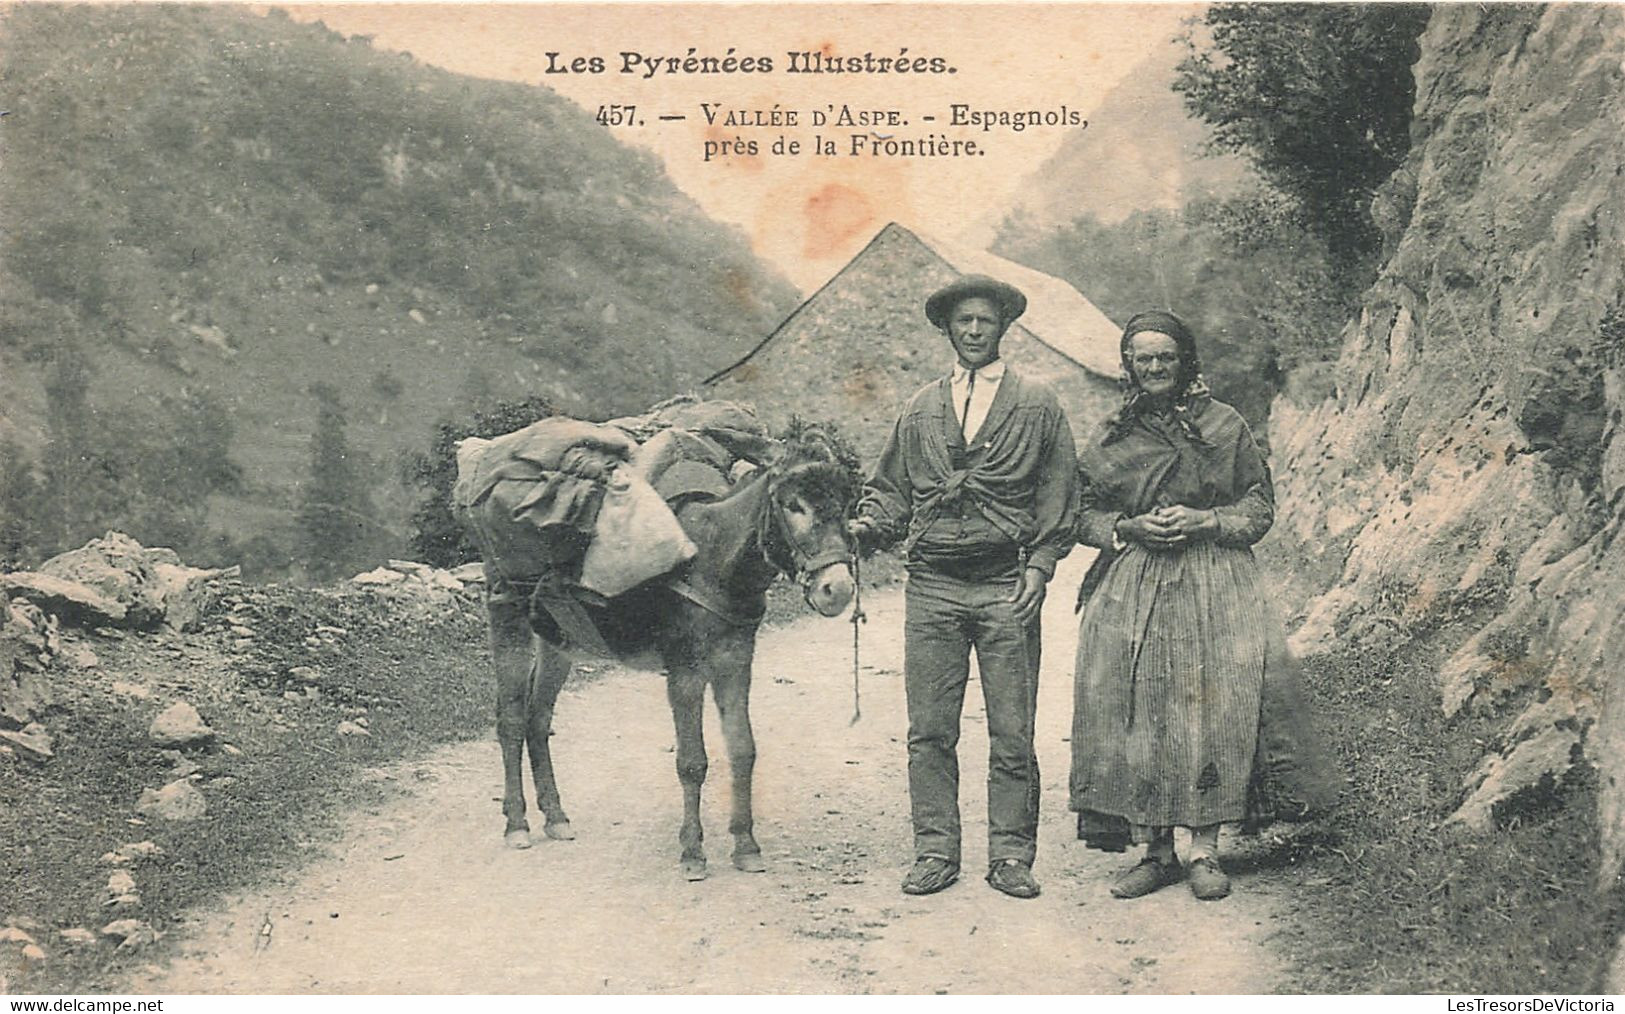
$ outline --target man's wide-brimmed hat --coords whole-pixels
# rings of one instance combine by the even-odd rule
[[[1015,287],[987,276],[974,274],[963,276],[933,293],[925,302],[925,313],[929,321],[938,328],[946,328],[949,316],[960,301],[975,297],[987,298],[997,306],[1006,325],[1022,315],[1028,305],[1025,295]]]

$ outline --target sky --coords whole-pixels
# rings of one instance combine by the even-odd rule
[[[806,292],[823,283],[890,220],[948,239],[986,243],[989,223],[1069,132],[1088,128],[1063,121],[1084,118],[1154,45],[1168,40],[1199,7],[1157,4],[506,4],[343,4],[280,4],[298,19],[316,22],[454,72],[547,86],[595,113],[602,106],[633,106],[632,123],[604,126],[623,142],[656,152],[673,181],[714,218],[742,228],[756,251]],[[843,58],[938,59],[941,72],[790,73],[789,53],[805,50]],[[1064,123],[1015,131],[951,125],[955,103],[977,110],[1039,113]],[[772,71],[694,73],[661,61],[652,77],[648,58],[687,57],[691,47],[697,57],[768,57]],[[961,142],[960,155],[888,155],[888,144],[909,141]],[[834,121],[842,108],[882,112],[883,123],[842,126]],[[836,143],[836,154],[814,154],[815,135]],[[802,144],[795,154],[773,151],[779,137]],[[730,110],[766,125],[728,125]],[[580,57],[584,71],[548,72]],[[852,154],[853,135],[861,135],[863,154]],[[811,122],[815,109],[830,118],[823,126]],[[731,146],[756,142],[754,154]],[[629,67],[624,53],[640,54]]]

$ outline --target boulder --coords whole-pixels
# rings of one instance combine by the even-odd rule
[[[33,760],[42,762],[52,758],[54,741],[45,728],[36,721],[19,730],[0,729],[0,739],[10,744],[25,756]]]
[[[90,627],[125,623],[128,610],[122,603],[81,582],[54,575],[34,572],[14,572],[0,576],[0,594],[27,600],[45,611],[77,625]]]
[[[206,724],[193,706],[186,702],[178,702],[156,716],[149,727],[149,737],[153,744],[160,747],[177,748],[203,744],[213,739],[216,733]]]
[[[148,922],[127,918],[110,922],[100,930],[103,935],[120,939],[120,950],[134,950],[157,941],[162,936]]]
[[[81,927],[74,927],[59,931],[58,936],[64,942],[73,946],[82,946],[96,943],[96,935],[89,930]]]
[[[51,653],[51,643],[55,635],[54,627],[37,607],[26,601],[0,598],[0,727],[23,728],[40,716],[53,700],[50,688],[43,671]]]
[[[188,781],[181,779],[170,782],[160,789],[144,789],[136,807],[138,812],[174,822],[186,822],[202,818],[207,810],[207,803],[202,793]]]
[[[103,538],[94,540],[82,547],[52,558],[40,566],[39,573],[68,580],[93,589],[124,607],[123,626],[145,628],[157,625],[163,617],[162,589],[154,566],[149,560],[143,547],[128,535],[109,531]]]
[[[203,616],[213,605],[217,597],[215,581],[222,578],[233,578],[240,575],[240,568],[203,569],[165,562],[154,563],[153,569],[163,613],[163,624],[174,631],[189,631],[197,629]]]

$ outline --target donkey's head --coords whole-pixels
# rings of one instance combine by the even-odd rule
[[[782,453],[768,471],[767,518],[763,530],[763,547],[771,563],[800,582],[806,602],[821,615],[835,616],[844,610],[854,595],[852,564],[854,557],[845,522],[858,486],[855,460],[836,436],[820,427],[794,424],[785,439]]]

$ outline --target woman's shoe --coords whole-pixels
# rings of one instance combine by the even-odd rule
[[[1138,898],[1180,880],[1184,872],[1177,858],[1164,862],[1148,857],[1132,868],[1119,875],[1110,889],[1113,896],[1122,899]]]
[[[1203,856],[1191,861],[1188,868],[1190,884],[1193,895],[1200,900],[1218,900],[1227,897],[1231,892],[1231,881],[1214,858]]]

